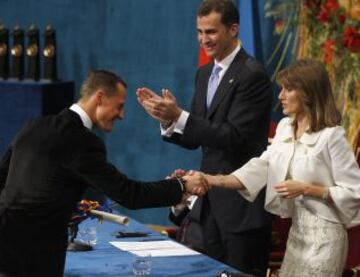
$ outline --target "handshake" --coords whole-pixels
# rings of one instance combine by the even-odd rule
[[[186,172],[185,170],[181,169],[176,169],[171,175],[166,178],[180,178],[184,185],[186,190],[186,194],[196,195],[199,196],[203,196],[211,187],[211,186],[207,177],[204,173],[192,170]]]

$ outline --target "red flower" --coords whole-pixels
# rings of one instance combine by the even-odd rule
[[[340,7],[338,0],[327,0],[325,3],[321,4],[320,11],[318,15],[317,14],[317,18],[320,22],[325,23],[329,21],[329,17],[337,11]]]
[[[335,41],[330,39],[328,39],[323,45],[325,49],[325,59],[328,63],[332,63],[333,57],[335,50]]]
[[[329,14],[323,11],[321,11],[317,16],[318,21],[319,21],[323,23],[325,23],[329,21]]]
[[[343,39],[343,45],[349,49],[349,51],[354,52],[360,52],[360,34],[353,26],[349,26],[344,30]]]
[[[335,13],[340,6],[338,2],[338,0],[326,0],[328,1],[322,4],[322,8],[330,13]]]
[[[285,21],[281,19],[279,21],[278,19],[275,23],[275,28],[274,32],[277,34],[281,34],[284,30],[285,25]]]
[[[343,24],[346,20],[346,13],[345,15],[342,11],[340,14],[339,12],[338,18],[339,22]]]

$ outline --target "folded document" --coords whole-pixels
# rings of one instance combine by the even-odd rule
[[[140,256],[146,255],[150,253],[152,257],[176,256],[197,255],[201,254],[197,252],[182,245],[171,240],[155,240],[153,241],[132,241],[128,242],[118,241],[113,241],[109,243],[114,246],[124,251],[128,251],[135,255]]]

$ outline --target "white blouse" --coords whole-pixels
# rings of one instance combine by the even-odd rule
[[[315,133],[304,133],[298,141],[294,140],[293,135],[292,119],[287,117],[279,122],[273,142],[259,158],[253,158],[241,168],[231,173],[243,183],[246,189],[238,191],[241,195],[249,201],[253,201],[262,188],[267,184],[265,204],[265,209],[274,214],[284,217],[292,217],[294,205],[294,199],[286,199],[277,194],[273,186],[285,180],[291,163],[291,173],[294,180],[305,182],[318,183],[329,187],[329,192],[334,203],[326,203],[321,199],[303,195],[298,198],[309,211],[324,219],[334,222],[343,224],[349,227],[360,224],[360,170],[352,151],[346,141],[344,129],[340,126],[327,128]]]

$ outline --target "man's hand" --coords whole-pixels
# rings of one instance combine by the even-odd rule
[[[159,101],[161,101],[162,97],[161,97],[151,90],[147,88],[138,88],[136,92],[138,102],[145,110],[150,116],[160,121],[160,117],[159,119],[153,112],[152,106],[148,104],[151,99],[156,99]]]
[[[169,90],[165,89],[162,90],[162,96],[157,95],[156,93],[147,88],[139,88],[136,92],[138,101],[149,115],[158,120],[162,123],[167,124],[171,122],[177,121],[181,114],[182,110],[177,104],[176,99]]]
[[[186,171],[183,169],[178,169],[174,170],[169,177],[172,178],[178,178],[182,177],[186,175]]]
[[[186,190],[188,193],[200,196],[202,196],[210,189],[210,185],[202,172],[200,172],[191,171],[186,175],[181,178],[185,181]]]

